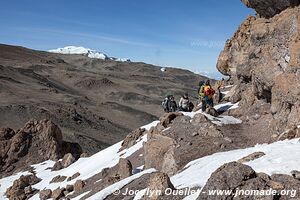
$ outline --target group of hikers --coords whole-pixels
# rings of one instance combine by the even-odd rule
[[[223,79],[218,81],[217,80],[216,85],[214,90],[212,86],[211,87],[210,80],[202,81],[199,82],[198,92],[199,99],[201,103],[201,108],[204,113],[208,108],[213,108],[214,106],[214,97],[218,98],[216,99],[218,103],[222,100],[222,96],[221,89],[224,85],[224,79],[222,78]],[[194,108],[194,105],[189,99],[188,93],[184,93],[181,97],[179,101],[178,106],[173,95],[170,94],[166,96],[162,104],[163,107],[165,112],[174,112],[179,111],[188,112],[192,112]]]

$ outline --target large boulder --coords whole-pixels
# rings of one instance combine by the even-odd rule
[[[286,9],[290,7],[298,6],[300,3],[300,1],[298,0],[242,0],[242,1],[247,7],[255,9],[255,10],[260,16],[268,18],[272,17],[277,14]]]
[[[14,168],[23,168],[32,164],[42,162],[49,159],[53,160],[57,160],[67,153],[71,153],[78,158],[82,151],[78,144],[69,143],[62,140],[62,134],[60,129],[52,122],[48,120],[43,120],[39,121],[35,120],[31,120],[22,128],[16,132],[10,129],[4,129],[0,130],[0,172],[4,172],[4,174],[11,173]],[[75,160],[71,159],[66,162],[72,162]]]
[[[260,119],[268,122],[264,125],[270,128],[270,132],[281,133],[286,130],[287,126],[296,125],[299,123],[299,117],[300,105],[299,101],[300,93],[300,76],[299,72],[300,54],[300,6],[292,8],[286,9],[276,15],[269,18],[264,18],[249,16],[240,26],[237,31],[231,39],[227,41],[225,46],[219,57],[217,65],[218,70],[225,75],[229,75],[234,82],[235,88],[232,92],[230,100],[234,102],[241,101],[239,105],[239,109],[244,116],[251,118],[255,115],[263,117]],[[259,9],[272,10],[274,7],[279,8],[286,3],[287,8],[293,5],[298,5],[299,1],[279,0],[280,1],[270,0],[265,1],[255,0],[249,0],[245,3]]]
[[[118,165],[118,174],[122,180],[123,179],[126,178],[132,175],[132,165],[130,161],[126,159],[122,158],[120,158]]]
[[[272,196],[268,197],[266,195],[263,199],[262,196],[248,195],[250,196],[244,195],[238,195],[237,197],[233,198],[235,195],[234,191],[251,190],[265,190],[271,188],[267,184],[265,180],[257,176],[256,172],[250,167],[236,162],[232,162],[223,165],[214,172],[208,180],[197,200],[207,199],[205,200],[211,200],[242,199],[261,199],[270,200],[274,198]],[[217,195],[218,194],[213,195],[209,195],[209,191],[213,191],[215,190],[232,191],[232,193],[228,192],[227,194]]]
[[[154,168],[168,174],[168,175],[172,175],[178,171],[178,166],[177,166],[175,157],[174,153],[176,145],[176,141],[173,139],[169,137],[158,134],[153,134],[149,133],[147,142],[144,145],[145,169],[146,168]]]

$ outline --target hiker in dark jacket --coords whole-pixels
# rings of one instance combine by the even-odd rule
[[[167,95],[167,96],[162,103],[162,105],[164,109],[164,111],[168,113],[169,112],[176,112],[177,110],[177,105],[173,95]]]

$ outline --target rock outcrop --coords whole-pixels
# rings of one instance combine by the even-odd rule
[[[67,153],[71,153],[78,158],[82,152],[82,151],[79,145],[66,142],[62,140],[62,134],[60,129],[55,124],[48,120],[43,120],[39,121],[33,120],[25,124],[25,126],[16,132],[11,129],[7,128],[0,130],[0,149],[1,147],[0,156],[0,172],[3,172],[4,174],[9,173],[17,168],[21,168],[25,166],[29,166],[31,164],[42,162],[49,159],[53,160],[57,160]]]
[[[143,128],[139,128],[135,130],[128,134],[122,143],[122,146],[119,151],[121,151],[128,148],[132,146],[136,143],[137,139],[138,139],[144,134],[146,130]]]
[[[259,119],[265,121],[265,127],[269,127],[271,133],[282,133],[288,126],[297,125],[300,121],[300,115],[298,114],[300,110],[300,75],[299,71],[300,61],[300,7],[286,8],[298,5],[300,1],[277,1],[273,0],[263,1],[247,0],[246,4],[256,9],[258,13],[264,13],[271,18],[249,16],[240,26],[237,31],[231,39],[227,41],[225,46],[219,57],[217,65],[218,70],[225,75],[229,75],[236,86],[232,89],[231,94],[230,101],[235,102],[241,101],[240,107],[237,112],[243,113],[244,117],[255,120]],[[282,11],[279,14],[274,16],[278,11]]]
[[[273,17],[273,16],[290,7],[294,7],[299,5],[300,3],[300,1],[298,0],[242,0],[242,1],[247,7],[255,9],[255,10],[259,16],[261,16],[267,18]]]
[[[245,199],[251,199],[255,200],[262,199],[269,200],[278,199],[282,200],[294,198],[297,199],[299,195],[295,192],[298,192],[300,187],[299,188],[300,181],[296,179],[291,176],[278,174],[270,177],[266,174],[260,173],[256,173],[251,167],[236,162],[232,162],[223,165],[214,172],[208,180],[201,193],[197,200],[205,199],[210,200],[217,200],[234,199],[238,200]],[[209,190],[222,191],[230,191],[226,194],[224,193],[221,195],[209,195]],[[293,190],[295,194],[283,195],[279,195],[281,190],[285,190]],[[245,191],[260,191],[261,193],[257,194],[253,193],[245,193]],[[271,193],[267,193],[267,191],[276,190],[275,194]],[[266,191],[262,193],[261,191]]]

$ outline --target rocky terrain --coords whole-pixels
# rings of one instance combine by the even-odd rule
[[[222,91],[225,96],[222,103],[214,106],[217,116],[199,110],[189,113],[180,112],[163,114],[158,120],[133,130],[121,141],[91,156],[82,155],[77,162],[73,152],[66,152],[62,160],[46,160],[38,164],[32,165],[30,169],[0,179],[0,197],[12,199],[100,199],[142,199],[146,200],[171,199],[199,200],[208,199],[214,200],[225,199],[250,199],[283,200],[300,198],[300,153],[299,84],[299,7],[297,1],[269,1],[249,0],[243,2],[257,11],[257,17],[250,16],[246,19],[227,43],[220,55],[217,66],[220,72],[231,77]],[[255,194],[243,193],[247,191],[259,191]],[[11,129],[7,129],[7,135],[11,135]],[[210,191],[218,191],[223,193],[215,194]]]
[[[24,127],[20,129],[16,132],[10,128],[0,129],[0,142],[1,146],[0,163],[0,168],[1,176],[9,174],[12,172],[16,172],[20,168],[24,170],[23,166],[28,167],[32,164],[41,162],[49,159],[53,160],[57,160],[63,157],[65,154],[70,153],[73,157],[78,159],[83,152],[79,144],[67,142],[62,140],[62,133],[60,129],[54,124],[50,121],[46,120],[40,121],[30,121],[26,123]]]
[[[299,70],[300,54],[300,45],[299,41],[300,31],[300,7],[290,7],[290,5],[299,5],[299,1],[254,1],[244,1],[247,5],[252,7],[257,11],[259,15],[255,17],[249,16],[240,26],[237,31],[231,39],[227,41],[226,45],[219,58],[217,66],[220,72],[230,76],[235,86],[231,91],[232,95],[229,101],[240,103],[242,113],[234,113],[240,116],[243,112],[243,117],[265,122],[265,126],[269,128],[270,133],[280,133],[288,127],[294,127],[300,121],[299,108],[299,102],[300,92],[299,88],[300,80]],[[263,13],[268,15],[268,18],[263,17]]]
[[[195,100],[198,81],[205,78],[185,70],[168,68],[164,73],[158,67],[142,63],[124,62],[118,62],[110,60],[93,59],[83,55],[67,55],[36,51],[20,47],[0,45],[0,127],[8,127],[16,130],[24,126],[26,122],[32,119],[40,120],[49,119],[61,128],[64,140],[79,143],[84,151],[90,154],[98,151],[123,139],[131,130],[153,121],[162,115],[161,102],[167,92],[171,92],[178,98],[186,91],[190,93],[191,98]]]

